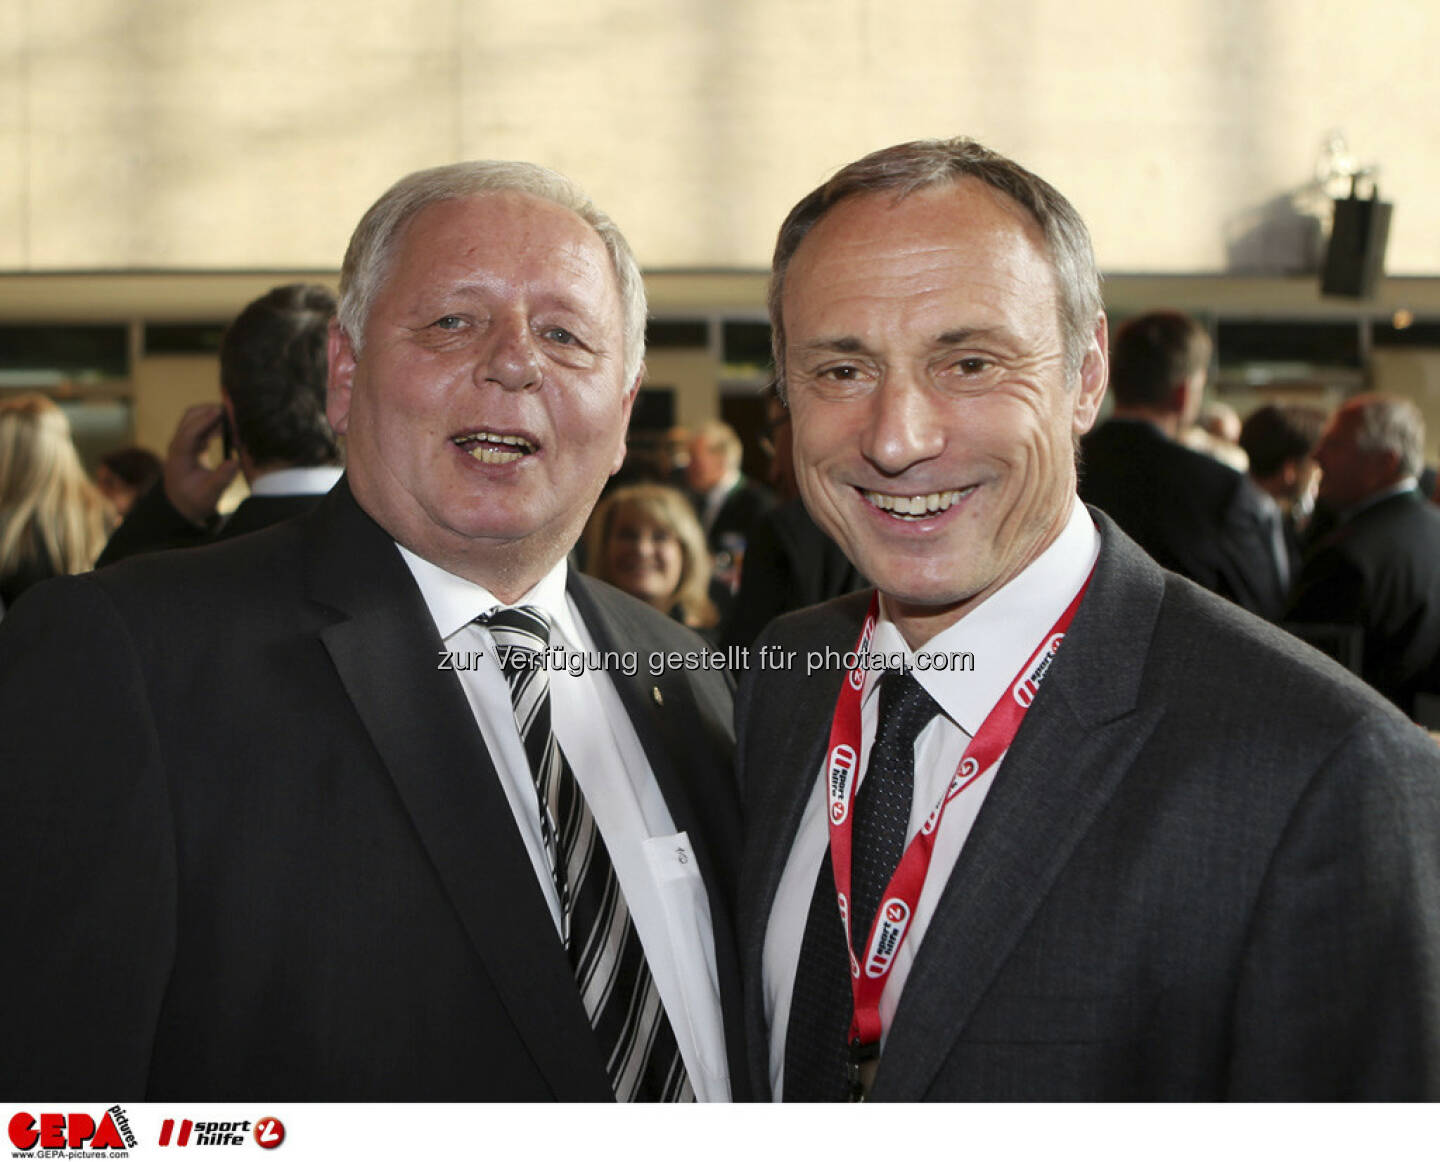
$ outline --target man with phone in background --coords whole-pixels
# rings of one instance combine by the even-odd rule
[[[247,305],[226,330],[220,349],[221,402],[191,405],[183,414],[166,453],[162,480],[138,501],[113,535],[97,563],[101,567],[141,552],[198,545],[251,532],[308,511],[340,479],[343,457],[326,417],[327,331],[337,306],[333,294],[321,285],[296,283],[277,287]],[[237,475],[243,475],[251,493],[227,519],[217,512],[220,499]],[[219,434],[224,458],[214,468],[205,463],[205,452]]]

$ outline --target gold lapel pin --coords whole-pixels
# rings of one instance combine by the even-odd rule
[[[652,696],[654,701],[657,706],[663,706],[663,696],[659,687],[657,686],[652,687]]]

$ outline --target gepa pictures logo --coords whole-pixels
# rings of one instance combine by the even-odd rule
[[[138,1144],[122,1107],[116,1105],[107,1109],[98,1121],[90,1114],[77,1112],[65,1113],[42,1112],[38,1116],[26,1111],[17,1112],[10,1120],[8,1127],[10,1141],[19,1151],[38,1151],[36,1157],[47,1156],[47,1152],[60,1150],[119,1151],[114,1157],[124,1157]]]

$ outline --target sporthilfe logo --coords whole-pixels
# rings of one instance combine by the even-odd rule
[[[847,744],[840,743],[830,753],[828,778],[831,821],[837,825],[844,822],[849,810],[850,789],[856,772],[857,758],[855,750]]]
[[[1034,665],[1026,676],[1022,677],[1013,688],[1013,697],[1020,706],[1028,709],[1032,702],[1064,638],[1064,633],[1056,633],[1041,647]]]
[[[887,972],[903,939],[911,918],[911,909],[905,901],[897,897],[892,897],[883,902],[879,911],[881,921],[872,939],[865,965],[865,974],[872,979],[879,978]]]

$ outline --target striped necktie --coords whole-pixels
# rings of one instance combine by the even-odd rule
[[[692,1087],[603,839],[552,729],[548,670],[543,665],[550,638],[550,622],[538,607],[499,608],[475,620],[492,632],[499,663],[509,687],[515,719],[536,789],[542,836],[560,902],[562,936],[586,1012],[600,1042],[612,1087],[619,1101],[694,1101]]]

